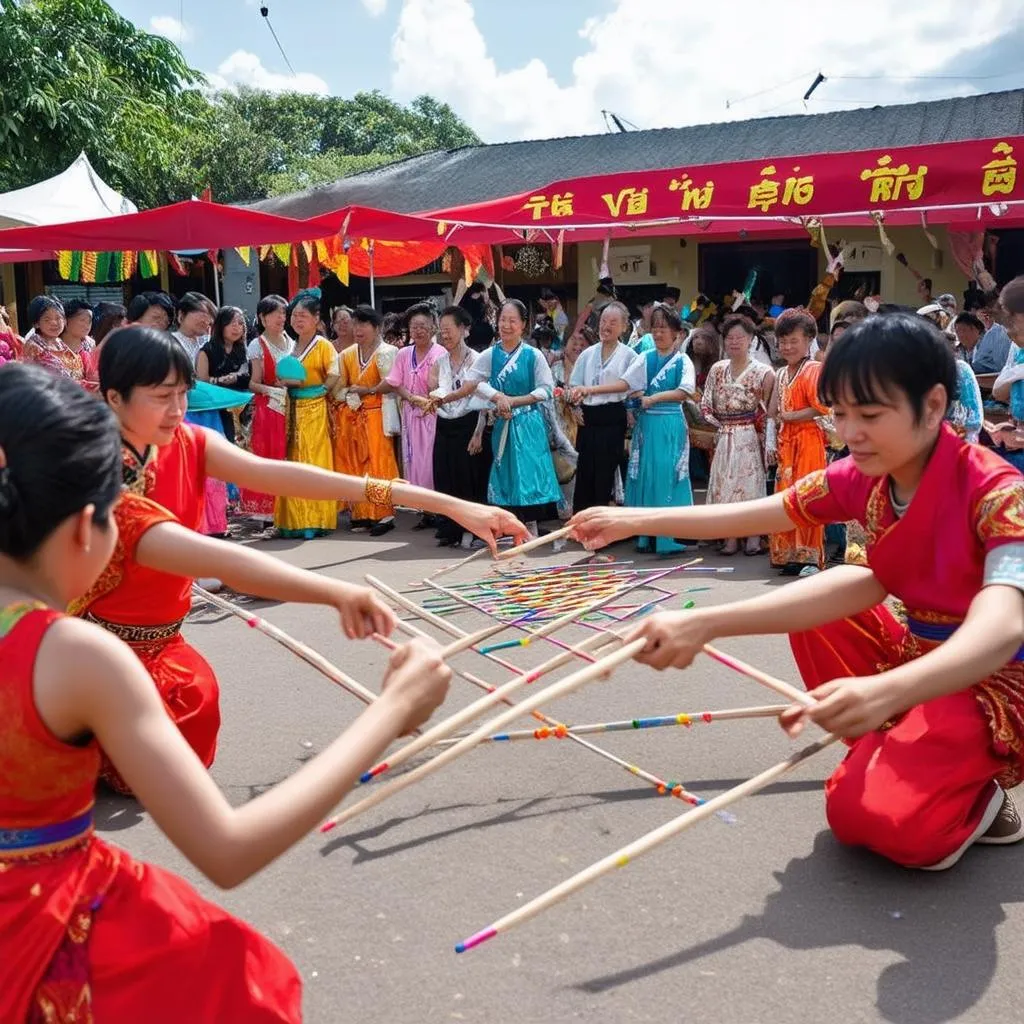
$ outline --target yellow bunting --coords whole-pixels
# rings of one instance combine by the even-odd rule
[[[251,251],[251,246],[239,246],[234,249],[242,261],[248,266],[250,265]]]
[[[285,267],[289,266],[291,261],[292,247],[289,243],[279,243],[272,246],[272,250],[277,258]]]

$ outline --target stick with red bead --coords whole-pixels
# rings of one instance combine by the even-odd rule
[[[570,733],[580,736],[622,731],[632,731],[675,726],[687,728],[695,724],[777,717],[791,705],[777,705],[749,707],[636,718],[600,723],[570,725],[544,726],[534,730],[526,729],[497,734],[488,737],[488,742],[512,742],[524,740],[563,739]],[[463,737],[454,737],[444,740],[440,745],[453,745]]]
[[[336,826],[352,819],[467,753],[488,738],[491,733],[542,705],[567,695],[589,683],[609,675],[615,668],[634,657],[647,644],[643,638],[630,643],[531,695],[484,724],[457,744],[445,750],[429,761],[392,780],[321,825],[321,831],[328,831]]]
[[[668,795],[697,807],[703,799],[686,789],[681,783],[665,779],[615,755],[585,738],[576,736],[570,731],[565,738],[571,742],[618,766],[634,777],[652,786],[660,795]],[[371,576],[367,576],[365,580],[399,606],[444,632],[454,636],[464,636],[465,632],[451,622],[434,614],[412,602],[409,598]],[[456,669],[456,673],[480,688],[490,692],[493,688],[490,684],[466,672]],[[495,653],[485,655],[492,662],[517,673],[522,669]],[[399,628],[411,634],[429,638],[429,634],[411,622],[399,620]],[[535,709],[530,712],[531,716],[550,727],[559,727],[562,723]],[[589,662],[594,660],[592,654],[581,652],[579,647],[574,649],[577,656]],[[514,704],[509,698],[505,698],[504,703]],[[334,826],[329,824],[323,827],[325,831]],[[723,814],[723,820],[732,820]],[[629,615],[638,614],[642,609]]]

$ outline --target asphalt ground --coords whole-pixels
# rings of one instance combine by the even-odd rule
[[[567,877],[688,809],[609,762],[562,739],[486,745],[329,835],[313,834],[258,876],[234,891],[220,893],[192,868],[134,803],[108,798],[100,803],[100,831],[133,854],[181,873],[203,893],[261,929],[291,956],[304,978],[306,1019],[313,1024],[352,1022],[728,1022],[732,1024],[1011,1022],[1024,1016],[1024,864],[1021,848],[973,849],[953,871],[935,874],[908,871],[835,843],[824,821],[822,783],[842,755],[834,746],[734,809],[735,822],[712,818],[519,927],[459,956],[454,944]],[[274,642],[222,612],[196,608],[185,633],[214,666],[222,687],[223,729],[213,775],[232,803],[240,804],[284,778],[354,720],[362,706]],[[707,798],[784,759],[796,748],[770,719],[624,732],[591,737],[600,747]],[[775,703],[774,694],[703,656],[689,671],[658,674],[631,663],[550,708],[560,720],[577,723]],[[265,542],[260,547],[296,565],[355,582],[369,572],[401,590],[454,558],[400,516],[400,529],[379,540],[342,533],[307,543]],[[370,688],[378,689],[386,652],[370,642],[348,643],[326,609],[249,603],[270,621],[317,649]],[[705,566],[734,568],[730,574],[680,573],[664,582],[675,594],[665,607],[733,601],[781,584],[763,558],[723,558],[702,547]],[[722,648],[783,679],[798,680],[786,641],[779,637],[725,640]],[[467,652],[455,664],[498,684],[510,673]],[[583,554],[574,544],[558,556],[545,549],[528,558],[530,567],[574,562]],[[519,666],[535,665],[555,648],[533,645],[504,653]],[[645,569],[670,565],[620,544],[612,554]],[[480,696],[470,684],[455,679],[445,712]],[[492,571],[483,558],[440,582],[474,580]],[[467,631],[485,622],[470,611],[451,620]],[[584,638],[579,627],[558,635],[566,641]]]

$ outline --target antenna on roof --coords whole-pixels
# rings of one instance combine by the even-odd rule
[[[826,77],[819,71],[814,81],[803,97],[803,101],[806,102],[818,87],[820,85],[826,81]]]
[[[610,132],[611,128],[608,123],[610,119],[618,132],[625,133],[629,130],[625,125],[622,119],[613,112],[606,110],[602,110],[601,112],[605,120],[606,127]]]

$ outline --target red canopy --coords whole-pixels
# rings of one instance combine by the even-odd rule
[[[473,226],[493,225],[521,230],[570,231],[577,241],[589,230],[599,237],[611,228],[630,230],[658,224],[712,223],[714,230],[732,232],[741,228],[759,232],[770,224],[813,217],[844,223],[871,223],[874,211],[883,213],[886,224],[920,224],[922,212],[931,223],[992,221],[1002,216],[1024,218],[1024,180],[1018,179],[1016,154],[1024,156],[1024,136],[843,153],[823,154],[603,175],[559,181],[516,196],[424,214],[458,226],[456,236]]]
[[[437,223],[423,218],[360,207],[350,207],[310,220],[299,220],[249,209],[196,200],[192,200],[133,214],[65,224],[13,228],[0,231],[0,249],[72,250],[89,251],[190,250],[297,242],[332,236],[345,228],[349,237],[399,241],[441,241]]]

